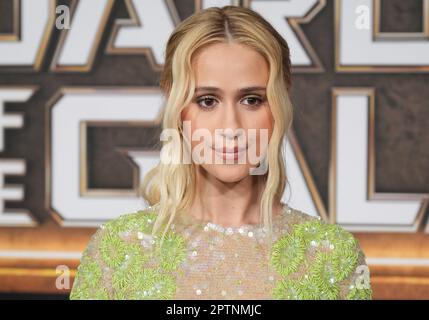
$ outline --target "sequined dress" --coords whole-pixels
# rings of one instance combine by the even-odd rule
[[[330,224],[284,204],[283,213],[272,216],[273,237],[270,243],[265,229],[258,225],[247,225],[225,228],[210,222],[202,222],[189,215],[179,215],[173,222],[161,245],[160,236],[151,236],[151,228],[156,218],[156,209],[151,208],[123,215],[102,225],[92,237],[82,256],[69,299],[350,299],[372,299],[372,293],[368,267],[358,241],[352,234],[336,224]]]

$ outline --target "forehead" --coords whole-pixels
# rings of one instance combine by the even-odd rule
[[[255,50],[244,45],[233,43],[216,43],[203,48],[193,57],[192,62],[193,69],[196,79],[197,85],[209,85],[228,88],[246,85],[266,85],[269,75],[269,67],[263,56]]]

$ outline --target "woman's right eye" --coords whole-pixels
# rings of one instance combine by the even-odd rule
[[[214,108],[215,106],[216,101],[213,97],[209,96],[204,96],[197,99],[196,102],[202,110],[210,110]]]

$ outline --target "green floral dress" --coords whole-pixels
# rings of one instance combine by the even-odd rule
[[[245,225],[238,227],[225,227],[209,222],[202,222],[186,215],[178,216],[170,227],[162,244],[159,236],[151,236],[151,229],[156,217],[156,210],[152,208],[124,215],[101,226],[93,236],[83,254],[70,295],[70,299],[360,299],[372,299],[369,270],[358,242],[351,233],[335,224],[330,224],[285,205],[283,212],[273,217],[273,241],[269,242],[266,230],[258,225]]]

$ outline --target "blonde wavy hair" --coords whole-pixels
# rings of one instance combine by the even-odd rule
[[[289,96],[291,68],[289,47],[281,35],[262,16],[248,8],[236,6],[225,6],[208,8],[192,15],[178,25],[168,39],[165,54],[165,63],[160,79],[160,86],[166,98],[162,123],[163,129],[177,129],[183,142],[181,112],[192,100],[195,88],[195,80],[191,62],[195,53],[209,44],[220,43],[239,43],[255,50],[265,58],[269,65],[270,72],[267,87],[267,97],[274,120],[273,132],[268,145],[266,157],[268,169],[264,177],[265,184],[260,203],[260,217],[271,239],[272,229],[272,214],[274,201],[280,201],[287,183],[284,162],[283,140],[292,123],[292,107]],[[142,196],[149,206],[156,207],[157,217],[153,227],[153,236],[165,224],[162,239],[177,214],[186,211],[192,203],[195,193],[195,172],[196,168],[194,164],[171,164],[161,162],[145,176],[141,189]],[[182,143],[167,141],[162,144],[163,152],[182,158],[185,151]]]

